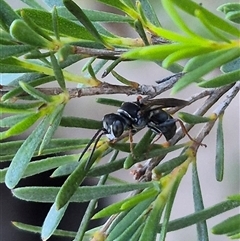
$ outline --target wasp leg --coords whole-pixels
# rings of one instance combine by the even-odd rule
[[[163,134],[161,133],[156,134],[158,135],[156,139],[152,141],[152,144],[154,144],[161,138]]]
[[[133,156],[133,133],[131,129],[129,131],[129,136],[130,150],[130,151]]]
[[[207,147],[207,145],[203,143],[197,141],[193,138],[192,138],[185,127],[183,122],[179,119],[174,119],[175,121],[179,123],[181,127],[184,134],[188,136],[188,138],[199,146],[199,145],[202,146]]]

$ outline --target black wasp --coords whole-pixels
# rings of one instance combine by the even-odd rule
[[[117,113],[113,113],[105,115],[103,119],[103,131],[110,140],[114,140],[118,138],[122,135],[125,130],[134,131],[147,127],[157,134],[163,134],[168,142],[176,133],[176,120],[172,118],[173,117],[161,108],[184,106],[188,104],[188,102],[183,100],[171,98],[154,99],[150,100],[145,100],[140,97],[138,97],[137,101],[133,102],[124,102],[121,107],[117,111]]]
[[[170,98],[152,99],[148,100],[138,97],[136,102],[124,102],[121,106],[117,111],[117,113],[113,113],[107,114],[103,117],[103,128],[98,131],[91,140],[86,147],[82,153],[79,159],[80,160],[89,147],[93,142],[96,138],[96,141],[91,154],[86,165],[90,167],[89,163],[97,143],[101,136],[105,134],[111,142],[112,141],[118,139],[122,135],[124,131],[129,131],[130,134],[145,127],[147,127],[157,134],[163,134],[167,141],[171,139],[175,135],[177,127],[176,126],[176,119],[173,119],[173,117],[161,108],[185,106],[188,102],[180,99]]]

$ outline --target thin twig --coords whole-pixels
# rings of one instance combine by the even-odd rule
[[[137,87],[128,86],[120,85],[115,85],[107,83],[103,83],[98,86],[94,87],[78,88],[67,88],[70,98],[79,98],[85,96],[100,95],[104,94],[106,95],[111,94],[109,95],[115,94],[138,95],[146,95],[150,97],[151,98],[156,96],[164,92],[169,89],[180,79],[182,75],[179,72],[178,74],[170,76],[165,81],[160,84],[156,85],[140,85]],[[61,88],[51,87],[53,88],[35,88],[38,90],[47,95],[57,95],[63,92]],[[0,97],[1,97],[5,94],[14,89],[16,87],[10,86],[6,86],[0,85]],[[18,96],[21,97],[28,95],[27,93],[23,92],[23,93]]]
[[[209,97],[202,106],[197,109],[193,114],[199,116],[203,116],[218,100],[233,86],[231,85],[229,86],[230,85],[215,89]],[[179,128],[175,136],[170,140],[170,144],[173,145],[177,143],[178,141],[184,137],[184,134],[181,128]],[[190,124],[186,124],[185,127],[187,130],[188,131],[195,125]]]
[[[77,54],[85,55],[90,57],[94,57],[94,56],[99,58],[102,59],[114,60],[120,57],[121,55],[122,54],[128,51],[127,49],[118,49],[116,48],[115,50],[103,49],[90,48],[86,47],[75,46],[74,45],[75,49],[74,53]]]
[[[230,90],[228,95],[225,98],[218,106],[213,112],[216,116],[217,118],[212,121],[205,124],[202,128],[197,136],[196,140],[200,142],[207,136],[213,127],[216,121],[220,115],[224,113],[224,112],[231,102],[236,96],[238,93],[240,89],[240,82],[237,82]],[[195,151],[197,151],[198,147],[197,145]]]

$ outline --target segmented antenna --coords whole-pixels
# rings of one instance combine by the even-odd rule
[[[96,148],[97,144],[99,140],[102,136],[102,135],[107,134],[107,131],[104,128],[100,129],[94,134],[94,135],[82,152],[78,160],[79,163],[80,161],[85,153],[86,153],[92,143],[95,141],[93,148],[89,157],[85,165],[84,169],[86,170],[90,169],[91,165],[92,165],[91,160],[94,152]]]

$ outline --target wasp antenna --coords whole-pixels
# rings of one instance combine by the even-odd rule
[[[94,135],[85,148],[82,152],[79,158],[78,159],[78,163],[82,158],[83,156],[86,152],[90,146],[97,137],[101,131],[104,131],[104,129],[99,129]]]
[[[93,154],[96,148],[97,144],[99,140],[102,136],[102,135],[106,134],[106,130],[104,129],[100,129],[94,136],[91,140],[90,143],[91,141],[90,145],[88,143],[88,147],[91,145],[95,138],[95,142],[90,155],[85,165],[84,169],[87,170],[91,168],[89,167],[91,167],[93,163],[91,161]],[[99,132],[102,131],[102,133]]]

